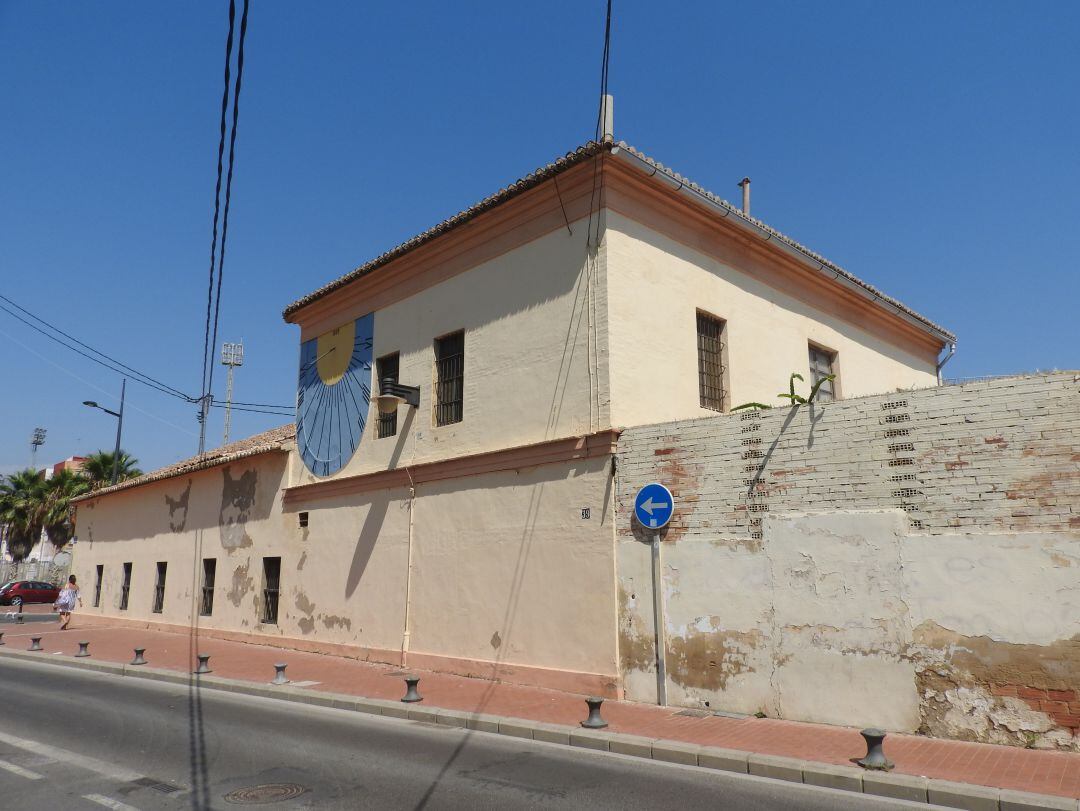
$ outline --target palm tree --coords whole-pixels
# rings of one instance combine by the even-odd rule
[[[81,475],[91,483],[92,490],[112,484],[114,453],[102,450],[89,455],[83,463],[80,471]],[[141,476],[142,472],[137,466],[137,460],[122,449],[119,453],[118,474],[117,480],[120,481]]]
[[[45,480],[37,470],[27,469],[10,475],[0,483],[0,522],[5,528],[9,551],[15,561],[25,559],[38,541],[44,526],[47,509]]]
[[[71,539],[74,533],[74,525],[72,517],[71,499],[88,492],[91,486],[90,482],[83,476],[68,469],[62,469],[44,482],[44,497],[43,526],[52,544],[58,549],[63,548]]]

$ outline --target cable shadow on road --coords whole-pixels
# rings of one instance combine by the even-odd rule
[[[189,778],[191,786],[191,808],[195,811],[207,811],[211,808],[209,782],[206,753],[205,733],[200,678],[194,671],[199,652],[198,568],[202,555],[203,529],[197,529],[195,535],[196,550],[193,557],[191,615],[189,635],[188,725],[189,749]]]

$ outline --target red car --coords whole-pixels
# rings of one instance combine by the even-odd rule
[[[59,596],[60,590],[56,587],[46,582],[38,581],[11,581],[0,586],[0,605],[20,606],[24,604],[37,603],[54,603]]]

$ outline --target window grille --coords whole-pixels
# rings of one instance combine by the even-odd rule
[[[201,616],[211,616],[213,611],[214,591],[216,576],[216,558],[203,559],[203,577],[200,612]]]
[[[376,360],[377,387],[381,387],[382,381],[388,379],[395,383],[399,383],[399,376],[400,354],[395,352],[382,357]],[[379,413],[377,421],[377,438],[383,438],[395,436],[397,432],[397,409],[389,414]]]
[[[263,611],[260,621],[265,624],[277,624],[280,583],[280,571],[281,557],[264,557],[263,562],[264,578],[263,601]]]
[[[697,334],[699,385],[699,402],[701,407],[716,411],[723,411],[725,395],[724,388],[723,339],[724,322],[706,314],[697,312]]]
[[[811,377],[810,382],[811,388],[819,382],[830,375],[835,375],[834,366],[835,354],[811,345],[809,345],[809,358]],[[835,401],[836,397],[835,380],[825,380],[821,385],[816,396],[816,401],[825,402]]]
[[[464,345],[464,331],[460,331],[435,340],[436,375],[435,388],[435,425],[440,426],[461,422],[463,417]]]
[[[158,562],[154,592],[152,613],[162,613],[164,597],[167,566],[166,562]]]
[[[94,593],[93,607],[100,607],[102,585],[104,565],[99,563],[96,567],[96,575]]]
[[[132,568],[132,562],[125,562],[123,565],[123,573],[121,589],[121,598],[119,610],[127,610],[129,601],[129,596]]]

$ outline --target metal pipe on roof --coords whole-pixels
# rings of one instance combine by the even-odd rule
[[[952,358],[956,351],[957,346],[955,342],[950,344],[948,354],[938,362],[936,368],[938,385],[943,384],[942,370],[946,363]]]
[[[908,323],[932,334],[946,344],[955,343],[953,337],[924,322],[872,291],[830,268],[819,260],[805,253],[782,239],[776,242],[785,252],[816,271],[828,271],[834,274],[837,281],[850,290],[871,301],[887,307]],[[611,148],[611,154],[651,176],[659,175],[679,193],[725,216],[736,210],[728,205],[723,205],[700,191],[678,180],[633,152],[617,144]],[[736,217],[732,220],[742,228],[767,241],[772,240],[774,235],[767,229],[747,217]]]

